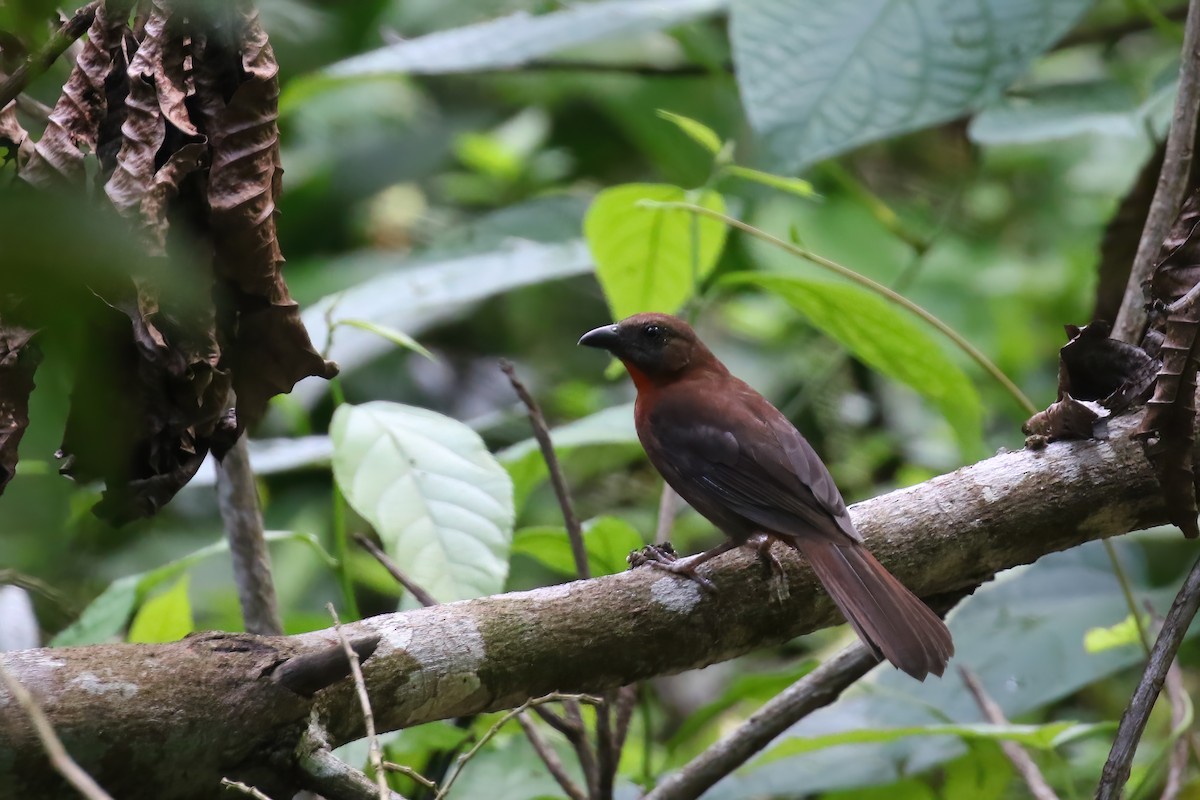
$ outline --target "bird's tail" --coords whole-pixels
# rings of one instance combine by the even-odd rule
[[[944,622],[896,578],[861,544],[849,540],[839,543],[808,537],[787,537],[786,541],[796,547],[812,566],[818,578],[851,625],[866,644],[902,671],[921,681],[929,674],[941,676],[954,649],[950,633]]]

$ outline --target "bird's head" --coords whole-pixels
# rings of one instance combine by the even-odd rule
[[[606,350],[623,362],[641,389],[644,379],[656,384],[673,379],[688,369],[712,358],[711,354],[686,322],[674,316],[658,313],[643,313],[626,318],[618,323],[597,328],[586,333],[579,340],[578,344]]]

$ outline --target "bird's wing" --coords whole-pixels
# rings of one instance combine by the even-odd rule
[[[829,472],[810,445],[784,415],[746,385],[745,391],[721,393],[717,398],[696,402],[694,394],[680,403],[662,402],[650,419],[655,440],[672,463],[677,491],[704,514],[706,510],[692,498],[713,498],[754,525],[782,535],[836,529],[856,540],[861,539],[850,521],[848,510]]]

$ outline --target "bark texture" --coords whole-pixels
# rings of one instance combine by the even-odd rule
[[[720,591],[704,594],[694,583],[647,568],[533,591],[495,596],[373,618],[342,627],[349,636],[380,639],[364,670],[378,728],[385,731],[436,720],[510,707],[550,691],[599,692],[651,677],[697,668],[837,622],[833,607],[805,564],[783,552],[791,593],[785,603],[775,599],[753,554],[735,552],[715,560],[707,573]],[[352,683],[344,679],[305,698],[272,677],[284,662],[339,647],[332,629],[289,637],[210,633],[163,645],[108,645],[0,654],[0,662],[35,694],[75,759],[115,796],[151,796],[164,799],[217,797],[222,776],[246,781],[279,798],[297,788],[297,747],[311,718],[325,726],[334,745],[362,736],[362,721]],[[1131,434],[1137,419],[1113,420],[1108,441],[1055,442],[1044,449],[1005,453],[913,487],[862,502],[851,508],[854,522],[880,560],[919,595],[930,598],[971,587],[1002,570],[1087,541],[1163,523],[1167,517],[1154,476]],[[61,796],[63,786],[52,771],[28,722],[7,694],[0,693],[0,796],[47,798]]]

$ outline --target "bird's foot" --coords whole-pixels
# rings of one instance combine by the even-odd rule
[[[653,563],[668,564],[676,561],[678,556],[670,542],[666,541],[660,544],[648,545],[638,550],[631,551],[627,557],[627,562],[631,568]]]
[[[753,546],[764,569],[767,574],[768,585],[771,591],[771,595],[781,603],[787,600],[790,596],[790,591],[785,571],[781,563],[771,550],[773,539],[765,534],[757,534],[749,539],[747,543]]]
[[[695,582],[703,589],[712,593],[716,593],[716,587],[713,582],[696,571],[699,566],[709,559],[702,558],[706,553],[702,553],[684,558],[676,558],[670,561],[650,561],[646,562],[650,567],[685,577]]]

